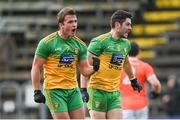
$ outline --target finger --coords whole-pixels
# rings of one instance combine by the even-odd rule
[[[142,89],[142,87],[141,87],[138,89],[139,93]]]
[[[138,87],[135,87],[136,90],[138,90]]]
[[[84,97],[83,102],[86,102],[86,98],[85,99]]]

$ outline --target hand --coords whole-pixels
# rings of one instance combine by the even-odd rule
[[[86,104],[89,100],[89,96],[87,92],[87,88],[81,88],[81,93],[83,101],[84,102],[86,102]]]
[[[133,88],[133,90],[140,92],[142,89],[142,87],[138,82],[136,78],[135,78],[131,80],[130,79],[131,85]]]
[[[99,58],[95,57],[91,58],[93,59],[93,67],[94,71],[98,71],[99,70],[100,60]]]
[[[152,99],[156,99],[160,94],[153,91],[151,91],[150,94],[150,98]]]
[[[45,103],[45,97],[40,90],[34,90],[34,101],[37,103]]]

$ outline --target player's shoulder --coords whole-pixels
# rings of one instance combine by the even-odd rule
[[[123,41],[130,42],[127,38],[121,38]]]
[[[125,45],[125,46],[129,48],[130,51],[131,46],[130,41],[126,38],[121,38],[121,43]]]
[[[126,38],[121,38],[121,40],[125,43],[130,45],[130,40],[129,40]]]
[[[144,66],[145,67],[151,67],[153,66],[149,63],[143,60],[139,60],[140,64]]]
[[[55,33],[52,33],[45,37],[40,41],[42,41],[46,44],[48,44],[50,41],[55,40],[56,36],[57,38],[57,32],[53,32]]]
[[[78,36],[74,36],[71,38],[80,44],[84,46],[86,46],[86,43],[81,40]]]
[[[107,39],[112,35],[109,33],[104,33],[106,34],[102,34],[94,38],[94,40],[95,40],[103,41]]]

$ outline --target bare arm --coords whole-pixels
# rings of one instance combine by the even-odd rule
[[[128,76],[131,83],[131,85],[133,89],[134,90],[140,92],[142,89],[142,87],[137,80],[137,79],[132,70],[131,64],[130,64],[128,56],[127,58],[126,56],[124,66],[124,70]]]
[[[81,76],[81,88],[87,88],[89,79],[91,77],[86,77],[82,75]]]
[[[156,75],[154,75],[156,74],[152,75],[149,77],[147,78],[149,79],[147,79],[151,86],[153,92],[154,91],[156,93],[160,93],[161,91],[161,85]]]
[[[83,76],[87,76],[87,77],[93,74],[94,73],[93,66],[90,66],[90,65],[87,60],[82,60],[84,61],[79,61],[79,63],[80,71]]]
[[[90,78],[90,76],[85,76],[81,74],[81,88],[87,88],[88,82]],[[91,58],[96,57],[94,55],[88,52],[88,60],[90,65],[92,65],[93,61],[93,59]]]
[[[31,73],[32,84],[34,88],[34,90],[40,90],[40,84],[41,70],[45,61],[46,60],[42,58],[35,55],[32,66]]]
[[[132,70],[131,63],[130,65],[129,58],[127,56],[125,60],[124,67],[123,66],[124,70],[128,76],[130,80],[134,78],[135,78],[135,76]]]

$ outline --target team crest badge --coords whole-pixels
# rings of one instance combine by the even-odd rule
[[[74,51],[75,55],[79,54],[78,53],[78,48],[75,48]]]
[[[102,105],[101,104],[100,102],[96,102],[95,104],[96,108],[98,108]]]
[[[60,104],[56,103],[54,105],[56,110],[57,108],[58,110],[59,105]]]

